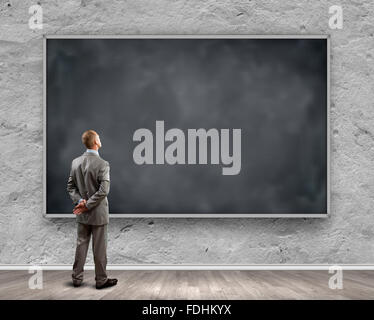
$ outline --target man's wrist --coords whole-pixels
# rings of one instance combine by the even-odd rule
[[[86,208],[90,210],[91,209],[90,206],[91,208],[91,203],[88,201],[86,201],[85,206]]]

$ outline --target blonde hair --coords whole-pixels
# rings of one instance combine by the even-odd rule
[[[96,137],[98,134],[93,130],[86,130],[82,135],[82,143],[89,149],[91,149],[94,145]]]

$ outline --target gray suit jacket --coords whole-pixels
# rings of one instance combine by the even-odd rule
[[[86,205],[89,210],[77,216],[77,222],[92,225],[101,225],[108,224],[109,220],[109,207],[107,197],[110,187],[110,177],[109,173],[110,169],[109,163],[96,154],[88,152],[84,152],[80,157],[76,158],[72,161],[70,174],[67,184],[67,190],[75,206],[80,199],[86,199],[87,201]]]

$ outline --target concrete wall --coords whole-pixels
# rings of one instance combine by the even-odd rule
[[[374,2],[369,1],[254,1],[200,1],[196,0],[160,1],[71,0],[67,1],[39,1],[43,8],[45,27],[41,30],[30,30],[28,7],[37,1],[0,1],[0,263],[21,263],[37,264],[46,263],[68,264],[73,262],[76,232],[74,219],[49,220],[42,217],[42,79],[42,34],[308,34],[331,34],[331,40],[331,199],[332,215],[327,219],[112,219],[109,230],[109,263],[133,264],[144,263],[242,264],[263,263],[374,263],[374,177],[373,173],[374,155]],[[343,30],[330,30],[328,23],[330,6],[337,4],[343,7],[344,21]]]

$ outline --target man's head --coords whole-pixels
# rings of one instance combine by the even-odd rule
[[[86,130],[82,135],[82,143],[88,148],[86,149],[91,149],[98,150],[102,146],[99,135],[93,130]]]

